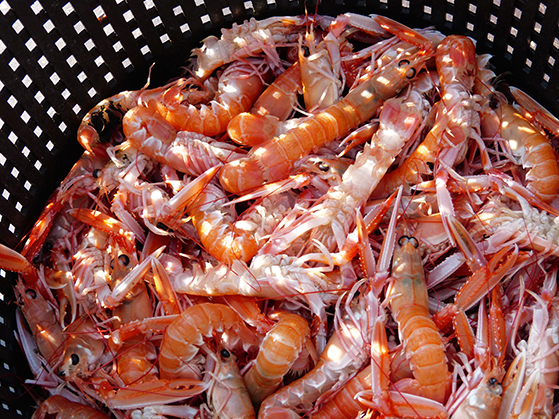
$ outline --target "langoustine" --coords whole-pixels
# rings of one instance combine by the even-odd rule
[[[554,414],[548,391],[529,398],[536,386],[553,386],[557,345],[548,341],[544,354],[528,353],[540,328],[547,340],[556,330],[556,289],[537,297],[548,284],[535,275],[528,284],[528,293],[537,303],[528,306],[515,290],[526,271],[536,265],[552,270],[557,253],[553,218],[542,212],[549,210],[534,191],[531,172],[502,186],[507,175],[497,170],[516,172],[483,148],[497,138],[481,138],[476,124],[481,112],[487,111],[489,95],[474,98],[472,80],[489,74],[470,67],[473,51],[470,44],[467,64],[458,68],[459,75],[448,77],[449,66],[438,64],[438,74],[423,72],[433,54],[433,40],[381,17],[369,18],[348,14],[335,19],[298,17],[246,22],[218,38],[208,38],[194,60],[194,70],[205,80],[173,83],[161,88],[121,94],[96,107],[83,122],[82,142],[97,154],[86,153],[38,224],[23,259],[6,252],[3,267],[22,272],[18,290],[24,302],[36,292],[45,299],[39,321],[23,311],[39,343],[38,329],[48,329],[53,343],[39,346],[50,367],[62,373],[69,389],[74,381],[89,397],[109,406],[115,416],[163,415],[193,417],[210,411],[220,417],[269,417],[279,413],[295,417],[332,415],[332,403],[346,395],[341,378],[361,387],[351,389],[355,413],[434,417],[458,416],[468,408],[444,405],[458,394],[468,403],[480,394],[498,396],[501,384],[515,413]],[[395,29],[418,49],[396,40],[362,54],[376,59],[351,68],[375,74],[339,74],[355,82],[323,110],[297,109],[298,80],[290,87],[279,119],[317,112],[291,123],[297,126],[280,139],[308,135],[310,146],[303,150],[287,148],[296,157],[274,167],[282,149],[257,144],[250,152],[236,146],[223,133],[234,113],[250,110],[273,72],[287,67],[279,61],[279,48],[294,48],[306,21],[318,44],[326,39],[319,25],[333,36],[350,20],[353,27],[343,34],[345,47],[351,46],[352,35],[361,24],[379,23],[380,37]],[[423,172],[405,179],[410,186],[401,202],[409,203],[436,191],[440,202],[419,218],[404,209],[401,220],[414,226],[417,237],[403,239],[401,248],[420,245],[413,267],[439,276],[423,300],[422,316],[413,311],[411,323],[428,319],[427,308],[444,316],[435,295],[467,312],[460,330],[429,328],[437,358],[438,382],[425,381],[433,365],[416,359],[422,355],[410,333],[395,334],[393,316],[405,329],[404,308],[398,305],[406,291],[386,282],[387,252],[382,243],[392,241],[384,213],[397,220],[401,207],[389,199],[375,216],[375,227],[363,226],[371,220],[363,209],[379,205],[368,201],[376,184],[399,175],[391,166],[425,138],[423,128],[432,124],[425,110],[441,98],[433,139],[461,133],[457,144],[435,142],[428,159],[422,157]],[[526,379],[514,390],[497,369],[482,380],[458,373],[457,358],[465,365],[475,360],[480,347],[467,347],[461,330],[482,330],[478,320],[488,294],[492,302],[505,302],[524,317],[519,346],[517,377]],[[504,270],[492,276],[492,284],[479,286],[467,306],[462,303],[461,283],[479,266],[452,250],[454,221],[472,232],[471,245],[481,267],[485,258]],[[107,126],[118,145],[105,146],[92,130],[93,115],[123,98],[123,109],[113,109],[118,121]],[[371,142],[345,152],[344,170],[335,171],[342,136],[361,128]],[[197,114],[200,108],[208,121],[221,118],[220,126],[201,135],[183,131],[187,113]],[[53,234],[57,256],[43,243],[53,221],[63,210],[70,219],[60,236]],[[227,90],[235,86],[252,95],[249,100],[230,113],[214,101],[238,99]],[[443,99],[432,86],[418,94],[408,79],[440,79]],[[68,279],[64,285],[42,278],[46,264],[64,269]],[[434,253],[429,247],[430,222],[435,220],[452,231],[437,228],[442,246]],[[308,354],[316,344],[315,367],[298,382],[286,371],[309,367]],[[346,294],[360,277],[374,276],[372,291]],[[333,131],[324,135],[306,130],[308,125],[320,120]],[[244,178],[238,168],[244,164],[256,165],[257,180]],[[514,241],[520,248],[504,261],[519,260],[519,265],[497,262]],[[287,356],[270,340],[288,338],[292,352]],[[83,329],[61,328],[87,315],[90,320]],[[274,357],[282,362],[281,372],[261,368]],[[243,197],[244,189],[274,180],[274,184]],[[313,151],[316,164],[312,170],[299,159]],[[345,251],[356,242],[364,245],[357,266],[356,253]],[[397,277],[402,249],[395,249],[393,276]],[[440,63],[453,54],[442,48],[434,55]],[[196,148],[209,154],[198,161],[189,154]],[[143,357],[136,370],[126,368],[134,356]],[[390,357],[399,370],[388,383]],[[510,322],[503,321],[505,331],[493,330],[491,334],[511,333]],[[248,42],[246,49],[233,44],[235,36]],[[450,261],[435,272],[434,267],[447,255]],[[284,324],[288,318],[298,330],[292,334]],[[473,130],[460,125],[462,118],[474,123]],[[240,345],[235,330],[253,346]],[[350,58],[340,56],[342,72],[345,59],[358,60],[359,51]],[[72,302],[70,313],[62,308],[64,298]],[[241,250],[234,247],[235,236],[242,236]],[[442,47],[459,42],[450,37],[441,43]],[[240,197],[231,201],[223,186]],[[241,295],[248,299],[238,304],[230,299]],[[48,287],[65,289],[55,297]],[[248,301],[252,309],[235,314]],[[186,340],[177,329],[192,331]],[[478,152],[464,151],[475,142]],[[544,357],[551,364],[540,365],[538,357]],[[192,86],[206,82],[207,91]],[[373,97],[362,107],[362,96]],[[505,364],[512,361],[509,353],[504,353]],[[319,211],[331,211],[323,220]],[[259,198],[265,205],[250,205]],[[365,112],[354,118],[355,109]]]

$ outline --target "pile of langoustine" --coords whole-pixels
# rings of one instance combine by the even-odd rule
[[[245,22],[206,40],[192,60],[191,75],[161,87],[121,93],[100,103],[84,118],[77,135],[86,151],[54,194],[20,253],[2,248],[2,267],[17,272],[18,334],[36,379],[29,381],[51,395],[39,407],[34,417],[197,418],[300,418],[408,417],[423,418],[545,418],[558,413],[553,401],[559,373],[559,313],[556,272],[559,251],[556,200],[559,184],[557,158],[545,131],[555,131],[554,117],[513,87],[506,95],[494,89],[487,56],[476,56],[474,43],[466,36],[445,36],[432,29],[412,30],[381,16],[347,14],[336,17],[279,17]],[[507,103],[510,92],[521,106]]]

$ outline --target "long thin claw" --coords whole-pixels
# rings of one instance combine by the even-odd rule
[[[491,170],[487,173],[489,182],[504,195],[520,202],[522,197],[532,205],[556,217],[559,217],[559,210],[541,200],[525,187],[512,179],[511,177],[496,170]]]
[[[38,253],[52,227],[54,219],[62,207],[62,203],[58,200],[55,199],[48,203],[43,210],[37,221],[31,230],[30,234],[22,250],[21,254],[30,260]],[[60,189],[58,188],[51,196],[56,197]]]
[[[115,352],[127,341],[137,336],[150,332],[159,334],[163,334],[168,326],[179,316],[177,315],[169,315],[165,316],[161,316],[146,318],[139,320],[132,321],[111,332],[111,335],[109,339],[109,345]]]
[[[371,347],[371,367],[372,385],[373,399],[381,396],[383,392],[388,389],[390,381],[390,358],[388,354],[388,342],[384,322],[379,319],[374,323]]]
[[[142,260],[145,259],[155,252],[159,248],[168,246],[170,241],[170,236],[161,236],[157,235],[152,232],[149,232],[146,241],[142,250]]]
[[[99,136],[97,131],[92,126],[88,125],[84,125],[79,128],[77,137],[78,141],[86,151],[90,152],[91,154],[95,154],[92,145],[99,143]]]
[[[463,225],[452,215],[446,215],[445,217],[447,220],[450,232],[457,245],[466,258],[466,260],[471,270],[474,272],[487,265],[487,261],[485,257],[474,241],[469,233]]]
[[[493,352],[502,354],[506,351],[507,341],[507,333],[502,305],[502,296],[501,287],[498,285],[493,288],[491,293],[490,304],[490,313],[489,317],[490,321],[491,345],[497,350]]]
[[[0,245],[0,267],[6,270],[13,272],[24,272],[27,270],[32,268],[32,266],[28,260],[19,253],[1,244]]]
[[[388,274],[390,267],[390,263],[394,250],[396,239],[396,224],[399,217],[399,210],[403,188],[402,186],[399,187],[397,195],[389,225],[385,237],[378,259],[376,277],[374,282],[376,288],[384,285],[384,281],[388,278]]]
[[[349,235],[344,243],[340,252],[331,255],[335,266],[340,266],[344,263],[351,261],[359,253],[362,268],[364,272],[368,272],[366,276],[370,277],[374,274],[375,266],[375,260],[368,242],[368,235],[375,229],[376,229],[388,211],[398,192],[397,190],[381,204],[377,206],[372,210],[363,218],[361,214],[360,210],[356,210],[356,230]]]
[[[508,274],[517,261],[519,251],[516,245],[514,249],[511,253],[510,248],[505,248],[499,251],[491,260],[487,266],[480,269],[473,274],[459,291],[456,296],[455,304],[464,310],[467,310],[480,301],[482,297],[491,291],[499,282],[504,276]]]
[[[129,253],[135,253],[135,243],[133,234],[123,223],[107,214],[96,210],[85,208],[75,208],[68,211],[69,214],[78,220],[95,228],[96,229],[107,233],[114,237],[123,248]]]
[[[508,418],[513,409],[518,398],[521,390],[525,375],[526,367],[526,352],[522,350],[516,357],[508,369],[503,381],[503,393],[501,407],[498,419],[503,419]]]
[[[370,123],[363,126],[354,131],[349,135],[340,143],[340,147],[346,145],[345,149],[340,153],[339,152],[338,157],[343,157],[347,153],[353,148],[366,142],[368,142],[377,131],[380,124],[376,123]]]
[[[159,405],[168,404],[181,401],[194,396],[200,394],[207,389],[207,384],[198,380],[187,379],[165,380],[164,379],[137,383],[114,391],[106,381],[99,390],[109,407],[115,409],[133,409],[142,408],[148,405]]]
[[[439,402],[415,395],[399,393],[401,392],[389,391],[392,412],[396,413],[398,417],[425,417],[439,419],[443,419],[448,417],[445,407]]]
[[[356,226],[358,237],[358,247],[359,259],[361,267],[366,277],[373,277],[375,270],[375,265],[376,265],[374,256],[368,237],[368,232],[364,221],[360,211],[357,209]]]
[[[166,203],[162,212],[163,217],[172,217],[177,214],[177,212],[183,212],[186,207],[195,200],[202,190],[215,176],[221,168],[221,166],[214,166],[206,171],[184,187],[181,191],[174,196]]]
[[[474,356],[477,364],[479,365],[486,364],[491,357],[490,348],[490,335],[487,308],[484,302],[478,305],[478,324],[476,334],[476,344],[474,347]]]
[[[375,36],[386,36],[388,35],[379,23],[372,17],[362,15],[354,13],[348,12],[344,14],[337,16],[335,20],[330,23],[329,30],[337,36],[340,35],[347,25],[358,29]]]
[[[467,317],[463,310],[458,309],[454,317],[453,322],[455,333],[461,350],[470,360],[474,358],[475,336]]]
[[[541,376],[541,372],[535,369],[531,374],[521,390],[518,398],[513,409],[512,416],[521,419],[530,419],[534,417],[534,409],[538,398],[539,388],[543,380]]]
[[[433,315],[432,318],[439,331],[444,334],[448,332],[452,323],[452,322],[458,311],[457,305],[453,304],[448,304],[442,309]]]
[[[226,206],[234,205],[249,200],[257,199],[268,196],[271,194],[281,193],[291,189],[296,189],[301,188],[309,184],[311,180],[311,175],[304,173],[293,175],[288,178],[288,179],[266,184],[261,187],[254,190],[224,204]]]
[[[96,210],[85,208],[74,208],[67,211],[70,215],[78,220],[95,228],[108,233],[114,230],[116,235],[123,230],[127,230],[120,221],[104,213]]]
[[[435,188],[438,206],[442,217],[442,223],[452,245],[455,246],[454,238],[450,230],[450,226],[448,224],[449,217],[453,217],[455,213],[454,206],[450,192],[448,189],[447,184],[449,177],[448,170],[446,169],[440,169],[436,175],[435,182]]]
[[[378,400],[371,400],[358,394],[357,400],[365,405],[377,410],[386,416],[393,417],[416,418],[445,419],[449,417],[445,408],[441,403],[422,397],[410,394],[393,391],[389,391]],[[366,392],[361,393],[366,395]]]
[[[151,255],[133,269],[116,285],[112,291],[106,298],[104,303],[111,307],[118,305],[134,285],[138,283],[148,271],[151,267],[151,262],[153,258],[157,258],[163,251],[165,247],[162,247],[158,249]]]
[[[414,30],[398,22],[384,16],[376,15],[370,15],[383,29],[392,34],[393,34],[402,40],[418,47],[427,54],[433,54],[435,50],[434,44],[428,39]]]
[[[487,265],[477,270],[468,280],[457,293],[454,304],[449,304],[432,317],[440,331],[446,331],[459,310],[465,311],[475,305],[497,285],[504,276],[508,274],[518,261],[520,262],[518,247],[516,245],[511,253],[510,248],[504,248],[496,254]]]
[[[364,219],[365,225],[366,223],[367,234],[371,234],[373,230],[377,228],[381,221],[387,213],[395,198],[400,194],[401,199],[400,188],[391,194],[382,204],[375,208],[365,215]]]
[[[531,122],[535,120],[547,130],[551,132],[555,135],[559,135],[559,120],[546,109],[525,92],[511,85],[510,90],[515,99],[525,111],[524,116]]]
[[[52,294],[43,281],[39,281],[39,275],[36,268],[23,256],[17,252],[1,244],[0,245],[0,268],[13,272],[18,272],[26,286],[33,288],[38,291],[47,299],[55,303]]]
[[[457,252],[448,257],[434,268],[426,274],[426,280],[427,288],[430,289],[434,288],[437,285],[445,280],[464,264],[465,260],[463,254]]]
[[[163,308],[166,315],[176,314],[180,314],[181,311],[176,294],[165,269],[159,260],[152,256],[151,263],[155,286],[160,301],[163,305]]]

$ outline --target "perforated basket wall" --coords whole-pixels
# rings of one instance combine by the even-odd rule
[[[138,89],[145,83],[149,66],[156,61],[151,85],[158,85],[179,74],[179,66],[185,63],[192,49],[208,34],[219,34],[219,29],[251,17],[264,18],[273,15],[304,14],[304,0],[70,0],[0,0],[0,242],[16,249],[28,229],[37,218],[47,199],[82,152],[75,138],[78,125],[85,113],[102,99],[126,89]],[[413,27],[434,26],[443,32],[469,35],[477,40],[478,53],[492,53],[497,72],[509,72],[508,81],[529,92],[559,116],[559,76],[556,62],[559,54],[558,1],[483,0],[323,0],[318,9],[321,14],[335,15],[347,11],[384,14]],[[0,418],[30,417],[36,406],[29,392],[35,393],[21,382],[31,376],[13,334],[15,306],[11,287],[16,276],[0,269]],[[306,8],[314,11],[314,4],[309,3]]]

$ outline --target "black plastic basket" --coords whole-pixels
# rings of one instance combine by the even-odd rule
[[[83,151],[76,141],[76,130],[84,114],[102,99],[124,90],[138,89],[145,83],[150,65],[156,62],[152,75],[152,85],[159,85],[179,74],[179,67],[185,63],[192,49],[206,36],[219,33],[219,29],[252,17],[260,19],[274,15],[292,15],[305,13],[305,1],[299,0],[0,0],[0,216],[0,242],[17,249],[26,232],[37,218],[48,198]],[[365,14],[377,13],[386,15],[413,27],[434,26],[442,32],[467,35],[477,40],[477,53],[492,53],[497,73],[507,72],[507,81],[530,93],[555,114],[559,115],[559,67],[555,65],[559,55],[559,0],[396,0],[322,0],[317,8],[320,14],[335,15],[349,11]],[[13,333],[15,328],[12,284],[16,275],[0,271],[0,418],[29,418],[36,407],[29,388],[22,383],[30,374]],[[314,10],[316,3],[306,3],[307,10]]]

